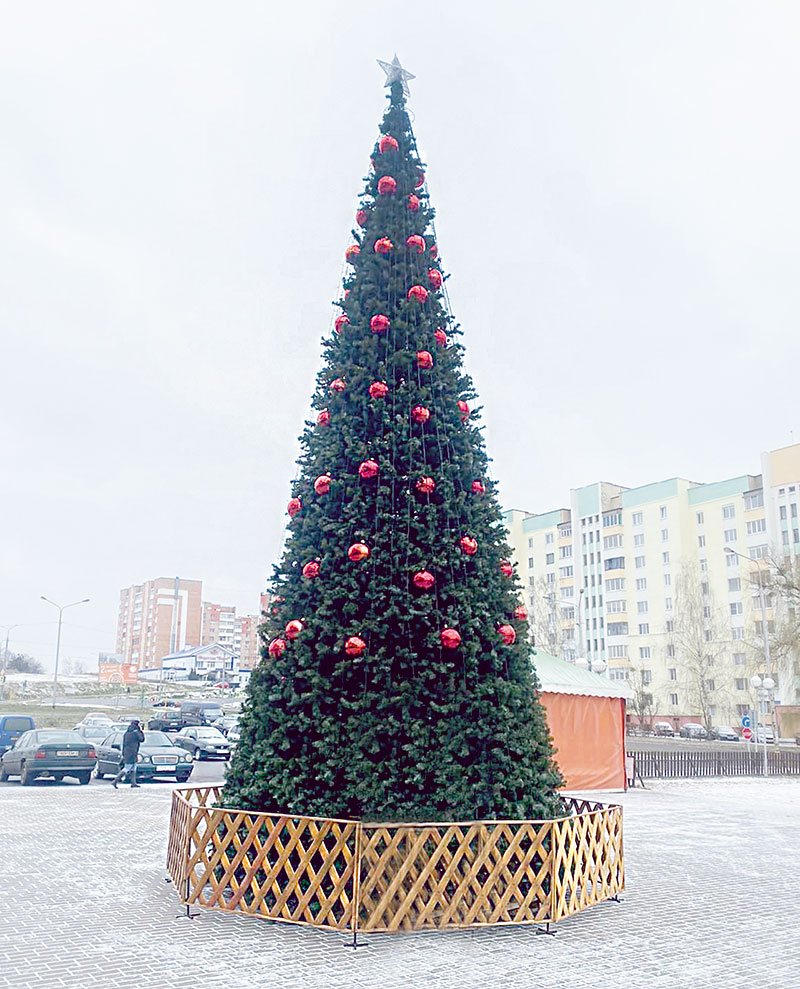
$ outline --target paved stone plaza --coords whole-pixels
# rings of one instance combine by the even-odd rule
[[[123,987],[137,989],[273,989],[517,989],[598,989],[726,989],[741,985],[769,989],[800,988],[800,941],[798,934],[800,779],[663,781],[610,799],[624,803],[627,888],[622,904],[605,903],[559,925],[555,937],[538,936],[533,928],[520,927],[417,935],[372,935],[354,952],[345,936],[205,911],[194,921],[184,917],[164,868],[170,787],[158,784],[115,791],[105,782],[87,787],[43,782],[24,789],[16,783],[0,785],[0,901],[2,908],[0,987]]]

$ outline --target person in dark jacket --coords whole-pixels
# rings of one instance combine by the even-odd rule
[[[127,773],[131,782],[131,787],[140,787],[136,780],[136,772],[139,748],[145,737],[138,720],[132,720],[129,725],[123,737],[122,750],[122,767],[113,781],[113,785],[116,789],[119,782]]]

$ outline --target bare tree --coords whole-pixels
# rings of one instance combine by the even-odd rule
[[[653,703],[652,685],[650,679],[650,671],[645,669],[632,667],[629,681],[633,696],[631,705],[637,717],[639,726],[648,732],[652,732],[655,713]]]
[[[528,587],[529,615],[535,646],[557,657],[562,657],[566,646],[574,640],[574,629],[575,613],[574,606],[560,600],[554,585],[547,584],[542,578],[535,578],[533,585]]]

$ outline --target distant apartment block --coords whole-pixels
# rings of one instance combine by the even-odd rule
[[[120,595],[116,651],[125,663],[131,663],[140,668],[153,667],[164,656],[200,642],[202,622],[202,581],[162,577],[121,590]]]
[[[203,602],[202,609],[202,632],[201,645],[219,644],[238,652],[237,638],[238,634],[236,607]]]
[[[569,505],[540,515],[512,509],[504,515],[538,645],[572,662],[579,655],[606,662],[611,679],[628,679],[656,720],[695,721],[706,707],[716,724],[735,723],[755,705],[748,677],[764,671],[764,617],[769,635],[780,618],[780,603],[765,596],[766,615],[762,617],[760,587],[770,559],[800,555],[800,444],[762,454],[761,471],[707,484],[673,478],[632,489],[603,481],[570,491]],[[776,701],[787,705],[800,703],[800,669],[797,656],[785,651],[773,656],[772,675],[777,682]]]

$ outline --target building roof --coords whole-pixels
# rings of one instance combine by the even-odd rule
[[[610,697],[632,698],[632,692],[626,681],[612,681],[608,677],[597,674],[564,661],[537,648],[533,660],[542,692]]]
[[[174,652],[164,656],[161,661],[182,658],[187,658],[199,655],[213,649],[221,650],[232,656],[236,656],[236,651],[220,643],[212,643],[195,647],[188,647],[181,651]]]

